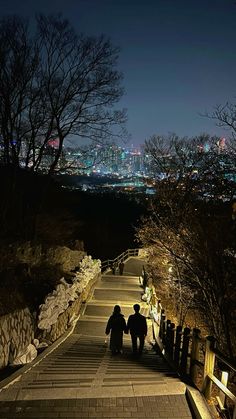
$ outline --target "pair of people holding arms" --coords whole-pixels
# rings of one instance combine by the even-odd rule
[[[110,339],[110,348],[113,354],[121,353],[122,348],[123,344],[123,333],[129,334],[131,335],[133,354],[136,355],[141,355],[143,350],[145,338],[147,334],[147,324],[145,316],[144,316],[139,313],[140,309],[140,305],[136,303],[133,307],[135,313],[129,316],[127,324],[122,313],[119,305],[116,305],[113,312],[108,321],[105,332],[108,336],[111,332]]]

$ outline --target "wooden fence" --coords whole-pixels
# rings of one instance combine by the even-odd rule
[[[200,330],[195,328],[191,329],[187,327],[177,326],[170,320],[166,318],[165,311],[162,306],[160,300],[152,297],[150,304],[150,311],[153,327],[153,335],[156,342],[168,360],[179,372],[183,376],[190,376],[192,381],[202,392],[208,401],[212,395],[212,384],[216,385],[218,389],[218,394],[216,397],[219,407],[223,412],[226,408],[227,403],[232,411],[232,418],[236,419],[236,397],[229,389],[230,378],[235,377],[236,369],[216,348],[216,342],[215,338],[210,336],[202,337]]]

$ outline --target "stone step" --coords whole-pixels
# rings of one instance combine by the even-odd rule
[[[113,290],[113,289],[132,290],[143,292],[143,290],[141,286],[138,285],[140,284],[134,283],[129,283],[125,284],[125,285],[120,282],[106,282],[102,281],[97,284],[96,289],[108,289]]]
[[[107,275],[102,275],[102,281],[107,282],[114,282],[112,283],[118,282],[122,283],[124,285],[127,283],[139,284],[139,276],[128,276],[122,275],[124,276],[113,275],[109,275],[105,274]]]
[[[100,307],[104,307],[105,309],[110,308],[111,312],[114,307],[114,303],[111,299],[110,301],[104,300],[100,300],[92,299],[87,303],[86,307],[88,306],[90,307],[95,306]],[[122,302],[122,307],[128,308],[133,307],[132,303],[131,303],[128,301],[124,302]],[[85,309],[86,311],[86,308]]]
[[[115,275],[112,274],[112,271],[108,271],[102,275],[104,276],[108,276],[116,278],[126,278],[124,279],[133,278],[139,278],[139,275],[136,275],[136,273],[131,271],[125,270],[123,273],[123,275],[120,275],[118,270],[117,269]]]
[[[123,301],[130,301],[134,303],[141,300],[141,291],[129,290],[125,290],[117,289],[113,290],[99,289],[95,289],[93,298],[97,300],[110,300],[114,301],[115,305],[117,303],[121,303],[121,305]]]
[[[88,304],[85,310],[84,315],[89,316],[99,316],[108,318],[111,314],[112,314],[114,305],[105,306],[96,304]],[[129,315],[133,314],[133,309],[132,305],[126,306],[125,308],[122,304],[121,310],[122,314],[127,318]]]
[[[47,386],[54,387],[58,385],[61,386],[65,383],[65,386],[77,386],[81,383],[90,383],[91,385],[96,382],[96,384],[102,386],[106,384],[115,382],[119,385],[141,383],[154,383],[157,385],[163,384],[167,385],[171,385],[179,382],[178,378],[173,376],[168,377],[163,374],[142,374],[138,373],[134,374],[128,374],[126,375],[121,372],[116,373],[118,374],[106,374],[102,377],[99,373],[96,377],[96,373],[92,374],[80,374],[80,373],[68,376],[69,375],[55,375],[49,376],[43,374],[43,375],[37,378],[37,380],[22,380],[21,383],[17,383],[16,387],[20,387],[24,388],[28,387],[33,388]]]
[[[98,419],[106,417],[109,418],[123,418],[130,417],[143,419],[147,417],[151,419],[161,418],[192,419],[185,396],[182,394],[172,396],[165,395],[155,396],[144,396],[129,398],[131,397],[105,398],[82,398],[66,399],[62,400],[58,399],[46,400],[20,400],[13,403],[9,401],[1,404],[0,407],[1,416],[7,419],[18,418],[32,418],[36,419],[44,417],[68,419],[68,417],[81,418],[94,417]],[[68,411],[71,414],[68,416]]]
[[[108,319],[108,317],[102,317],[92,316],[88,316],[84,315],[77,324],[74,331],[75,333],[82,334],[85,336],[103,337],[106,338],[105,331]],[[129,339],[130,342],[130,336],[125,334],[124,333],[123,338],[124,340]]]
[[[174,373],[170,371],[162,371],[164,372],[156,371],[143,373],[139,370],[135,371],[130,370],[130,373],[124,372],[124,370],[118,370],[108,373],[107,371],[105,380],[112,380],[117,379],[125,381],[130,380],[135,380],[140,378],[145,379],[143,378],[152,379],[158,381],[178,381],[178,377]],[[82,370],[79,368],[73,370],[72,368],[68,368],[68,374],[64,368],[64,374],[62,369],[52,369],[48,368],[47,371],[43,371],[39,373],[35,382],[49,381],[60,381],[66,379],[73,381],[74,380],[78,380],[86,378],[90,378],[94,379],[94,375],[99,368],[89,371],[90,370]],[[22,382],[33,382],[34,380],[30,379],[30,380],[26,377],[22,377]]]
[[[86,316],[86,318],[91,317],[92,321],[92,317],[96,317],[97,316],[102,319],[104,317],[108,319],[108,317],[112,314],[114,306],[114,302],[112,301],[108,302],[103,300],[91,300],[87,305],[85,309],[83,317],[84,316]],[[120,304],[122,314],[124,315],[126,320],[127,320],[129,315],[134,313],[133,308],[133,303],[134,302],[130,303],[127,301]],[[146,317],[149,317],[149,307],[145,305],[143,304],[145,303],[140,303],[141,308],[140,309],[140,313]],[[82,316],[81,319],[83,318]]]
[[[101,321],[94,320],[94,321],[83,316],[77,324],[74,330],[74,333],[77,333],[89,336],[103,336],[105,341],[105,334],[106,320],[99,320]]]
[[[96,385],[96,393],[100,388],[100,393],[103,397],[107,397],[106,395],[109,387],[113,388],[113,396],[119,397],[121,387],[128,389],[132,391],[132,385],[138,390],[142,388],[145,392],[145,386],[152,391],[152,394],[168,394],[168,389],[169,383],[160,382],[152,381],[153,380],[128,381],[128,380],[120,382],[116,380],[108,382],[100,383],[99,384],[95,381],[86,379],[83,381],[79,381],[55,383],[48,382],[43,384],[34,383],[32,386],[23,385],[14,389],[16,390],[20,388],[22,392],[27,395],[27,392],[30,392],[34,398],[39,390],[51,389],[55,390],[59,388],[66,391],[74,388],[78,388],[87,387],[91,391]],[[175,383],[175,387],[172,383],[173,392],[177,390],[178,383]],[[66,393],[61,397],[63,398],[67,397]],[[139,392],[141,395],[146,393]],[[93,393],[90,393],[90,397],[91,397]],[[156,391],[154,390],[156,385]],[[125,394],[123,392],[123,397]],[[51,398],[49,394],[49,399]],[[83,397],[85,395],[80,395]]]
[[[132,364],[128,362],[124,362],[124,365],[119,365],[112,367],[106,362],[102,361],[102,366],[104,371],[108,374],[115,374],[119,373],[130,374],[154,374],[158,373],[163,374],[170,376],[177,376],[177,374],[164,364],[160,365],[150,365],[146,366],[142,364],[139,366],[132,366]],[[93,363],[89,367],[89,362],[85,362],[85,366],[83,366],[83,358],[79,362],[75,361],[74,365],[69,363],[61,364],[59,363],[54,365],[50,364],[43,364],[40,368],[39,366],[35,367],[35,375],[31,374],[34,379],[38,379],[44,374],[48,374],[52,372],[64,374],[67,368],[71,375],[78,372],[77,371],[85,372],[90,374],[90,371],[95,371],[100,367],[100,363],[97,364]],[[23,375],[21,379],[27,379],[27,375]]]
[[[114,306],[116,303],[117,305],[117,302],[112,300],[106,300],[98,299],[93,298],[92,301],[91,299],[87,305],[93,305],[97,306],[110,307],[111,309],[111,313]],[[129,300],[120,302],[121,309],[123,307],[132,308],[133,306],[133,301],[127,301]]]

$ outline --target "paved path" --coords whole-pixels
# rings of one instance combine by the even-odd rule
[[[126,336],[124,340],[124,354],[115,356],[111,356],[104,332],[107,320],[110,315],[115,304],[120,304],[126,319],[133,311],[132,307],[134,303],[140,302],[141,292],[138,279],[138,275],[142,262],[136,258],[130,258],[125,264],[124,276],[104,275],[101,281],[96,284],[92,298],[88,303],[76,326],[72,335],[61,345],[12,385],[0,393],[0,418],[35,418],[128,418],[192,418],[185,396],[185,386],[165,362],[162,357],[154,352],[150,344],[146,342],[145,350],[141,359],[132,358],[130,336]],[[147,309],[145,303],[141,303],[141,312],[147,315]]]

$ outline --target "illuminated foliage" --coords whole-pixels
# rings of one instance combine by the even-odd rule
[[[155,199],[151,202],[149,216],[144,219],[138,231],[138,237],[143,246],[148,249],[149,257],[149,268],[152,272],[157,288],[164,285],[174,296],[179,322],[183,323],[189,306],[196,309],[203,314],[213,333],[217,338],[220,346],[232,357],[236,353],[235,330],[235,314],[232,309],[235,299],[235,282],[236,260],[234,256],[236,247],[235,234],[235,222],[232,218],[231,197],[236,189],[224,184],[224,171],[215,169],[221,167],[220,162],[223,156],[212,149],[212,153],[207,152],[199,153],[196,149],[196,141],[179,140],[175,136],[167,145],[163,139],[147,142],[147,149],[154,158],[153,160],[157,175],[160,174],[160,167],[165,175],[157,183],[157,191]],[[167,162],[167,170],[163,171],[163,164],[167,155],[172,156],[171,165]],[[212,167],[210,182],[205,173]],[[222,193],[229,201],[222,200]],[[162,140],[164,147],[160,147]],[[194,177],[191,176],[194,168]],[[229,248],[231,252],[229,257]]]

